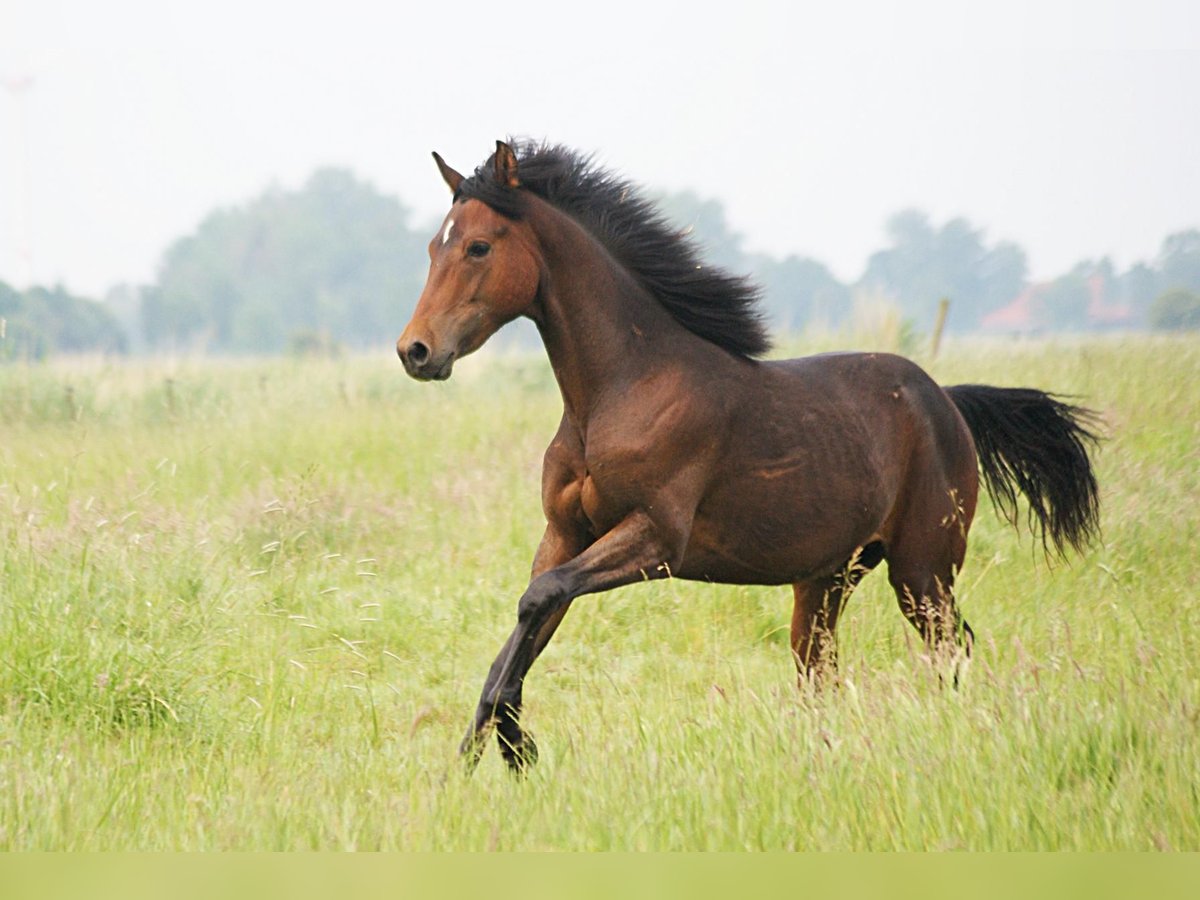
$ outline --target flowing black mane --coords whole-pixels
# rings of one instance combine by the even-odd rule
[[[704,265],[694,241],[669,223],[656,207],[630,182],[596,166],[592,158],[561,147],[520,140],[511,144],[518,158],[520,187],[514,190],[496,181],[493,155],[459,186],[454,199],[478,199],[503,215],[516,219],[521,217],[520,190],[528,190],[572,217],[591,232],[662,304],[679,323],[697,335],[737,355],[754,358],[768,351],[770,342],[757,305],[759,290],[748,278],[732,275],[719,268]]]

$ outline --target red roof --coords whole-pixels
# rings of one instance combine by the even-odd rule
[[[985,329],[1008,330],[1024,330],[1033,328],[1033,301],[1036,295],[1044,285],[1029,285],[1007,305],[994,310],[983,317],[981,327]]]
[[[1006,305],[990,312],[981,319],[981,327],[986,330],[1032,330],[1038,326],[1035,299],[1051,285],[1044,282],[1026,286],[1015,298]],[[1103,274],[1097,272],[1086,279],[1089,293],[1088,318],[1091,323],[1099,325],[1115,325],[1129,322],[1133,317],[1133,310],[1128,304],[1107,302],[1106,297],[1107,280]]]

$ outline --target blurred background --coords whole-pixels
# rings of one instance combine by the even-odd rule
[[[425,281],[425,248],[450,199],[428,154],[436,149],[463,172],[484,161],[497,137],[526,136],[571,145],[646,187],[681,228],[690,227],[713,261],[758,278],[771,321],[779,331],[850,330],[885,319],[903,336],[930,331],[941,299],[950,299],[949,331],[1006,334],[1200,328],[1200,102],[1200,7],[1185,0],[1129,2],[944,2],[742,3],[703,10],[690,3],[425,4],[234,2],[0,2],[0,359],[36,359],[63,352],[236,354],[389,352]]]

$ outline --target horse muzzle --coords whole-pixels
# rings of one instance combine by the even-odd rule
[[[456,356],[455,352],[451,351],[439,354],[432,351],[426,343],[416,340],[407,342],[397,341],[397,353],[407,373],[412,377],[420,381],[445,380],[450,377]]]

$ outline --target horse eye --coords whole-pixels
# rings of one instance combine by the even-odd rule
[[[475,258],[481,258],[487,255],[490,251],[491,247],[487,242],[481,241],[472,241],[467,249],[468,255]]]

